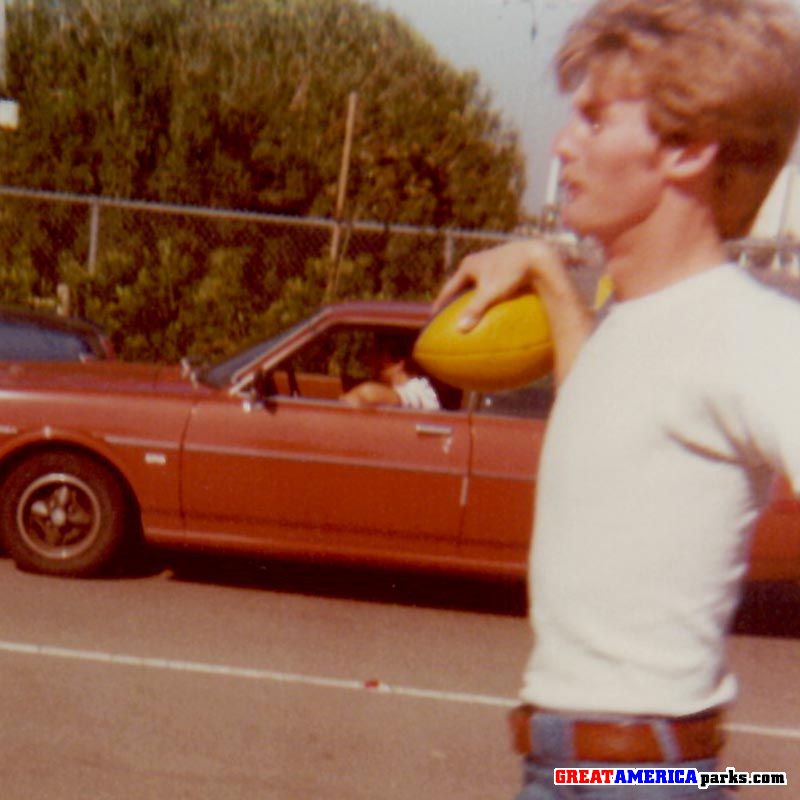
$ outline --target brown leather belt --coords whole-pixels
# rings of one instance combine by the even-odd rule
[[[633,718],[629,721],[616,722],[597,719],[569,719],[572,732],[572,758],[579,761],[623,763],[657,763],[699,760],[714,757],[723,746],[722,713],[715,710],[694,716],[673,718]],[[551,713],[526,704],[513,709],[508,716],[515,752],[537,756],[538,749],[533,738],[531,719],[537,713]],[[656,727],[663,723],[677,752],[677,757],[664,751]]]

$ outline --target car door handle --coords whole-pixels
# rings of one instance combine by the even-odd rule
[[[416,425],[416,433],[422,436],[438,436],[442,437],[452,435],[453,431],[452,426],[420,423]]]

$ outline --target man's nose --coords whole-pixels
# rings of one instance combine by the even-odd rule
[[[576,130],[574,118],[570,118],[562,127],[555,138],[553,146],[553,155],[563,163],[567,162],[574,159],[576,155]]]

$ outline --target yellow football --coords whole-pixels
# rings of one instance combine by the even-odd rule
[[[553,346],[549,322],[542,301],[534,293],[526,293],[491,306],[475,327],[466,332],[459,331],[457,323],[474,292],[470,290],[460,295],[434,316],[421,332],[415,344],[413,357],[420,366],[434,377],[461,389],[487,391],[494,391],[522,387],[550,373],[553,367]]]

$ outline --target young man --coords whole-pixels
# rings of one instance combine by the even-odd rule
[[[744,235],[794,143],[800,119],[800,18],[787,0],[601,0],[569,32],[556,61],[561,87],[574,91],[572,116],[555,142],[561,162],[564,224],[601,243],[616,299],[599,324],[581,301],[557,252],[540,241],[518,242],[468,257],[441,290],[439,306],[465,285],[475,284],[477,297],[461,322],[469,329],[488,306],[526,287],[538,291],[547,305],[555,338],[558,393],[540,464],[530,577],[534,646],[524,678],[518,740],[525,757],[525,785],[519,800],[571,797],[695,797],[696,786],[555,787],[553,768],[591,765],[713,769],[721,743],[721,710],[734,699],[736,686],[725,664],[724,641],[747,567],[748,535],[777,471],[800,489],[800,379],[800,305],[763,287],[725,258],[724,239]]]

